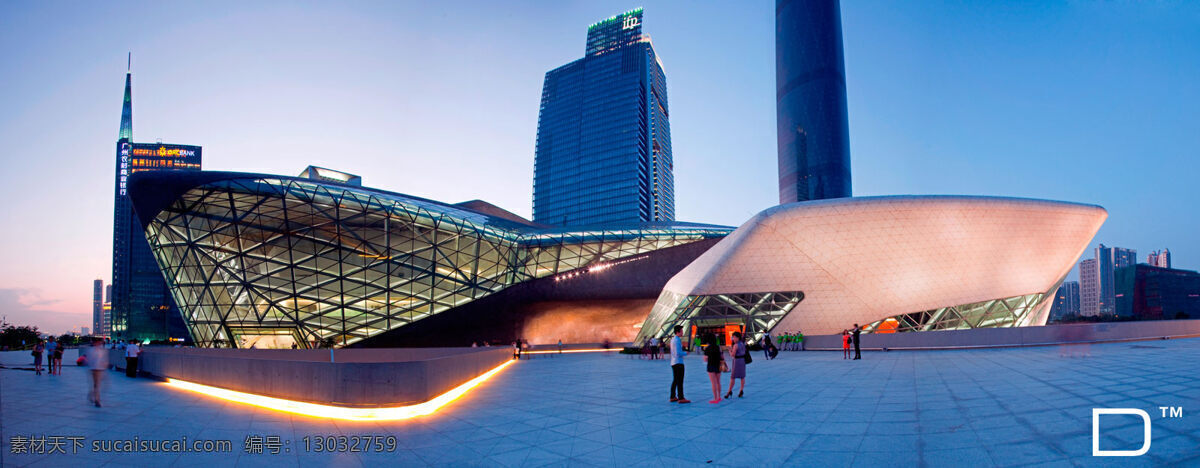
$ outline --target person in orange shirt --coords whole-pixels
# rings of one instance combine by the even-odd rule
[[[851,338],[849,334],[845,329],[842,333],[843,349],[843,359],[850,359],[850,340]]]

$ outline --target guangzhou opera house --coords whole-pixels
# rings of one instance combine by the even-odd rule
[[[738,228],[688,223],[667,223],[582,229],[538,225],[482,201],[451,204],[366,188],[339,179],[220,172],[152,173],[134,175],[129,188],[138,218],[197,347],[465,346],[480,341],[508,342],[520,336],[532,343],[622,341],[666,336],[674,325],[684,325],[688,333],[744,331],[755,337],[772,330],[818,334],[836,333],[858,322],[874,333],[1044,325],[1054,293],[1107,216],[1098,206],[1024,199],[944,196],[913,196],[846,198],[786,204],[767,209]]]

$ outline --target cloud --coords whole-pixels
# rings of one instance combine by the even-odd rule
[[[6,322],[17,326],[26,325],[36,326],[40,331],[47,333],[61,334],[72,330],[78,330],[80,326],[90,326],[91,322],[90,312],[72,312],[63,310],[60,299],[45,298],[40,290],[25,288],[0,288],[0,316],[4,316]]]

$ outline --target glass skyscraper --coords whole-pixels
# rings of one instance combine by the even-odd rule
[[[536,148],[533,214],[535,222],[560,226],[596,226],[619,223],[662,222],[675,220],[672,155],[665,73],[648,36],[641,33],[642,9],[637,9],[597,22],[589,27],[584,57],[546,73],[541,100]]]
[[[847,101],[839,0],[776,0],[776,47],[777,131],[780,204],[852,196],[849,146]]]
[[[101,331],[109,331],[115,338],[137,340],[151,339],[184,338],[188,336],[186,327],[159,268],[150,250],[141,226],[135,218],[132,204],[127,192],[127,179],[134,172],[165,170],[201,170],[201,147],[155,143],[133,143],[132,135],[131,73],[127,70],[121,120],[116,152],[112,265],[112,287],[109,323],[110,331],[98,326]]]

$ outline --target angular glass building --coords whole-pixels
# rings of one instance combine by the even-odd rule
[[[545,228],[514,217],[484,213],[478,201],[454,205],[336,182],[282,176],[215,172],[138,174],[130,184],[134,205],[149,244],[198,347],[296,347],[345,346],[426,320],[522,283],[544,278],[564,289],[580,276],[595,275],[604,270],[654,264],[653,253],[724,237],[732,228],[684,223],[638,224],[626,228],[582,229]],[[663,277],[663,281],[704,250],[697,251]]]
[[[851,196],[851,171],[849,150],[847,98],[839,0],[776,0],[776,47],[777,132],[780,204]]]
[[[666,78],[662,65],[647,35],[642,33],[642,10],[638,9],[592,24],[588,30],[585,57],[546,73],[542,92],[536,147],[533,211],[534,222],[559,226],[586,226],[673,221],[675,217],[673,171]]]
[[[187,332],[178,310],[143,234],[142,227],[135,219],[127,189],[128,179],[134,173],[154,171],[200,171],[203,149],[198,146],[151,143],[133,143],[132,135],[131,73],[127,71],[120,128],[116,154],[112,258],[112,305],[107,322],[111,330],[97,329],[97,333],[110,332],[114,338],[134,340],[161,340],[169,338],[187,338]]]

